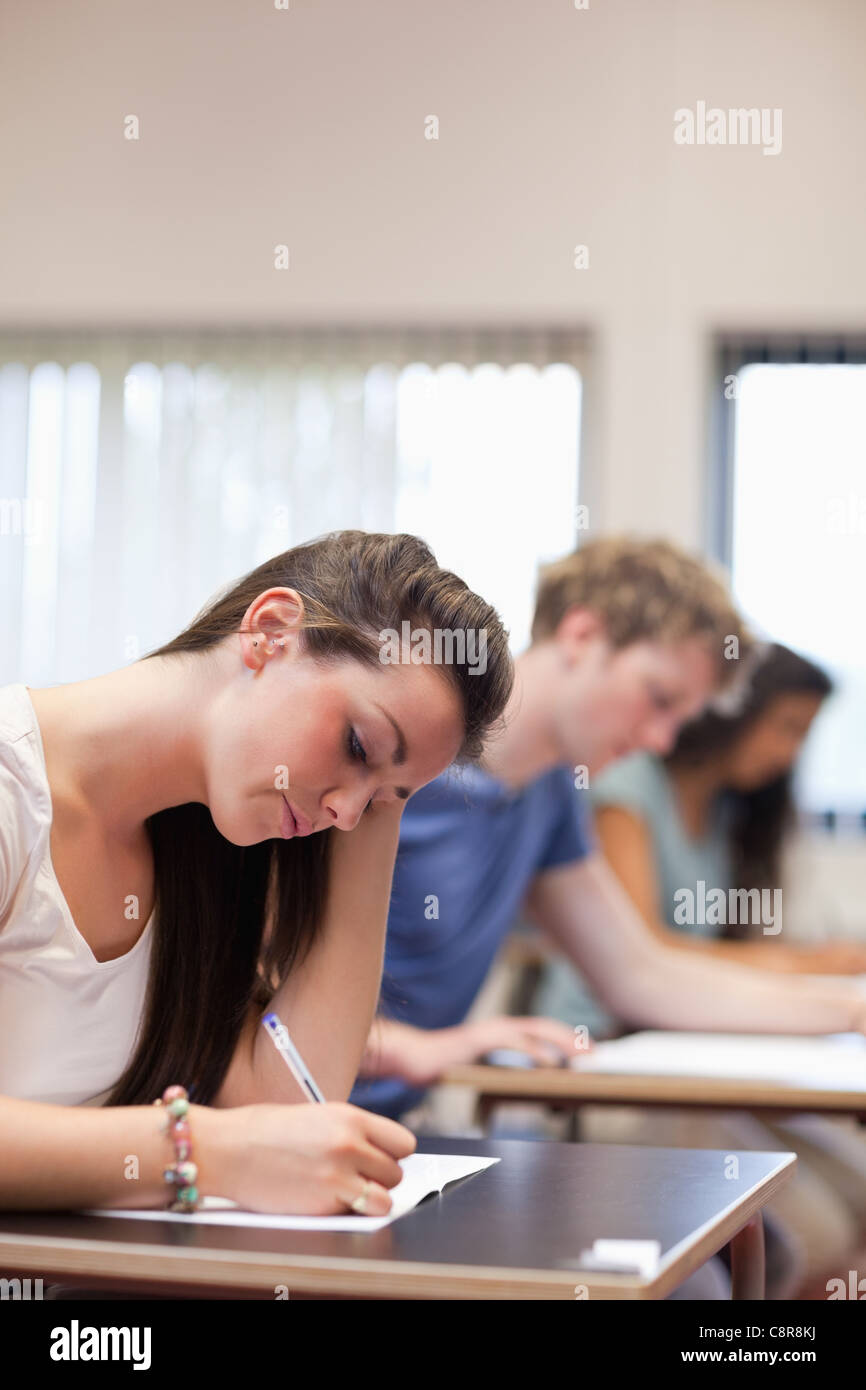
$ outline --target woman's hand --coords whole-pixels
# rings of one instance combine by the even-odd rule
[[[476,1061],[495,1048],[509,1048],[526,1053],[542,1065],[556,1066],[591,1047],[590,1040],[559,1021],[532,1016],[524,1017],[500,1016],[445,1029],[425,1030],[389,1020],[377,1020],[368,1043],[361,1074],[367,1076],[396,1076],[414,1085],[431,1085],[451,1066]]]
[[[258,1104],[218,1110],[199,1109],[193,1123],[200,1136],[199,1190],[228,1197],[247,1209],[275,1213],[322,1215],[346,1213],[358,1197],[365,1197],[362,1215],[385,1215],[393,1205],[387,1189],[397,1186],[403,1175],[398,1160],[411,1154],[416,1146],[415,1136],[403,1125],[345,1103],[330,1102],[322,1104]]]

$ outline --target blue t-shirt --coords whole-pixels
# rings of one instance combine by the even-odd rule
[[[425,1029],[440,1029],[462,1023],[482,986],[500,944],[512,926],[536,873],[583,858],[595,845],[586,791],[574,789],[572,773],[565,767],[557,767],[515,792],[474,765],[451,768],[412,796],[403,813],[390,903],[380,1010],[383,1015]],[[398,1078],[359,1079],[349,1100],[385,1115],[397,1117],[422,1100],[425,1088],[414,1088]]]

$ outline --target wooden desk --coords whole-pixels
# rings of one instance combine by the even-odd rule
[[[583,1072],[565,1067],[518,1068],[475,1064],[452,1067],[441,1079],[441,1084],[459,1084],[478,1090],[481,1123],[485,1123],[493,1106],[502,1102],[541,1103],[576,1112],[585,1104],[681,1107],[740,1110],[776,1116],[809,1112],[840,1116],[851,1115],[866,1124],[866,1076],[861,1087],[782,1085],[776,1082],[685,1076]]]
[[[450,1186],[386,1228],[371,1233],[299,1232],[89,1217],[73,1214],[0,1212],[0,1266],[3,1271],[66,1284],[147,1290],[160,1294],[217,1297],[238,1293],[273,1300],[276,1286],[321,1297],[461,1299],[575,1299],[577,1286],[591,1299],[662,1299],[723,1246],[731,1242],[734,1297],[763,1297],[763,1207],[794,1172],[795,1154],[740,1152],[738,1178],[725,1178],[725,1153],[714,1151],[532,1141],[487,1141],[433,1138],[419,1141],[419,1151],[495,1155],[503,1160],[485,1171]],[[655,1277],[580,1270],[578,1256],[598,1238],[658,1239],[663,1254]]]

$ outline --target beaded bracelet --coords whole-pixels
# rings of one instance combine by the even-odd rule
[[[188,1118],[189,1100],[187,1090],[181,1085],[171,1085],[165,1089],[161,1098],[152,1102],[156,1106],[166,1106],[167,1113],[163,1129],[174,1141],[176,1162],[164,1170],[164,1180],[175,1188],[174,1199],[169,1202],[168,1209],[173,1212],[193,1212],[198,1205],[199,1195],[196,1183],[198,1172],[197,1166],[191,1159],[191,1142]]]

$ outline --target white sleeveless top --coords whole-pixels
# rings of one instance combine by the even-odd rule
[[[99,963],[76,927],[51,863],[49,838],[53,811],[38,720],[25,684],[0,686],[0,1095],[67,1105],[102,1105],[133,1054],[142,1017],[153,932],[153,913],[132,949],[119,959]]]

